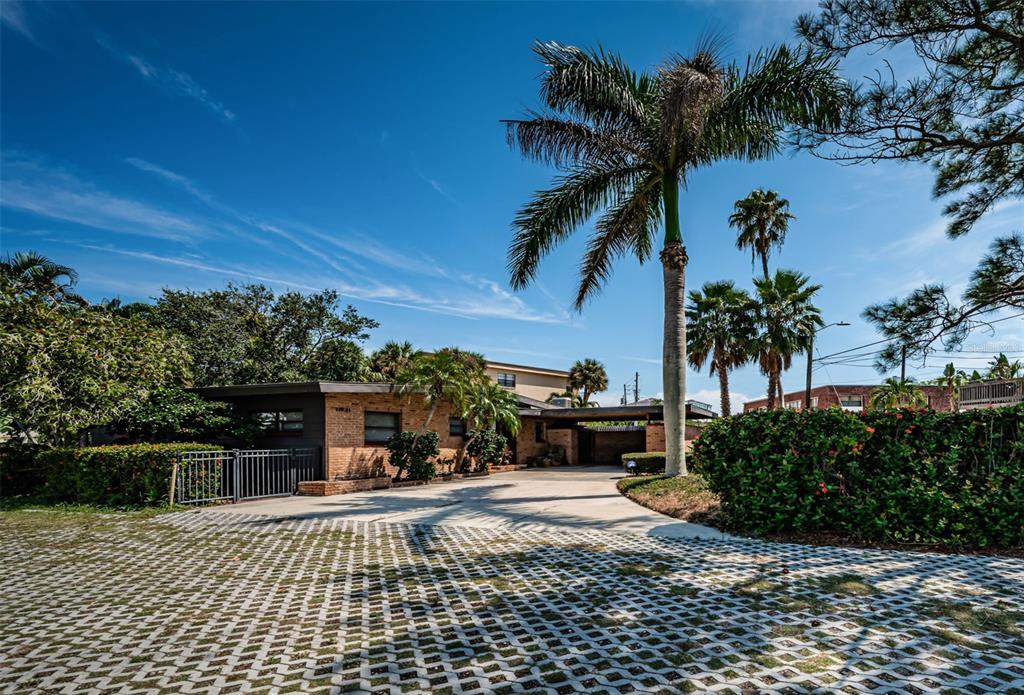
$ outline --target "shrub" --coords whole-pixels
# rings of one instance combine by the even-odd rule
[[[476,472],[487,472],[491,466],[500,464],[504,456],[507,445],[506,437],[494,429],[484,429],[469,433],[470,440],[465,451],[476,461]]]
[[[386,448],[389,454],[389,463],[397,469],[395,480],[401,479],[403,472],[408,470],[408,478],[415,480],[430,480],[436,476],[436,466],[432,459],[439,455],[438,436],[435,432],[428,432],[418,435],[413,432],[401,432],[394,435],[387,441]]]
[[[43,479],[37,460],[38,454],[46,449],[42,445],[14,441],[0,442],[0,496],[11,496],[35,493],[41,486]]]
[[[1024,545],[1024,406],[953,413],[905,410],[854,415],[837,409],[800,411],[759,411],[713,421],[694,444],[693,459],[721,499],[724,522],[732,529],[756,534],[770,532],[837,531],[863,540],[920,543],[938,543],[975,547],[1015,547]]]
[[[222,447],[196,443],[167,443],[101,446],[78,448],[48,449],[37,456],[44,480],[42,491],[43,495],[54,500],[106,506],[147,505],[167,502],[174,459],[181,453],[188,451],[219,451]]]
[[[209,401],[196,394],[175,386],[165,386],[152,392],[147,399],[130,407],[122,419],[109,428],[115,432],[122,432],[136,441],[155,442],[168,442],[183,439],[214,441],[222,439],[235,440],[247,446],[252,445],[259,433],[259,425],[252,419],[241,416],[233,405],[223,402]]]
[[[666,456],[665,452],[640,452],[636,453],[626,453],[621,455],[622,465],[627,472],[638,474],[660,474],[664,473]],[[636,465],[631,471],[625,465],[630,461],[634,461]]]

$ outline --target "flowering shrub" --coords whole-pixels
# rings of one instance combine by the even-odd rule
[[[806,531],[833,531],[872,541],[940,543],[970,547],[1015,547],[1024,545],[1024,406],[946,414],[926,410],[851,414],[837,409],[802,411],[757,411],[711,422],[694,445],[692,461],[721,499],[723,520],[731,529],[751,533]]]
[[[50,449],[40,453],[36,458],[44,480],[42,491],[44,496],[55,500],[108,506],[162,504],[168,502],[169,486],[175,458],[184,451],[218,451],[223,447],[194,443],[166,443],[156,444],[114,445],[77,448]]]

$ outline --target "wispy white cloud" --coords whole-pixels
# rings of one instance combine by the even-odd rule
[[[171,67],[158,65],[139,55],[128,52],[115,45],[108,38],[97,36],[97,43],[115,58],[133,67],[141,77],[169,93],[188,97],[202,104],[219,116],[229,122],[233,122],[237,115],[213,96],[187,73]]]
[[[458,205],[458,201],[449,193],[445,185],[439,181],[424,174],[418,169],[416,169],[416,176],[426,183],[438,194],[453,204]]]
[[[0,205],[7,208],[24,210],[41,216],[120,233],[138,235],[177,241],[183,241],[205,236],[208,230],[192,219],[147,204],[143,202],[104,191],[69,172],[41,161],[22,157],[15,154],[3,157],[3,184],[0,190]]]
[[[168,181],[178,185],[197,198],[208,204],[215,204],[214,197],[200,189],[192,180],[184,176],[143,159],[135,157],[127,157],[124,162],[142,171],[154,174]]]
[[[36,42],[36,38],[31,29],[28,19],[25,4],[19,0],[4,0],[0,2],[0,25],[6,26],[22,35],[34,43]]]

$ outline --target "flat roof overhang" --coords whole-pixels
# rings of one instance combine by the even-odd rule
[[[188,389],[205,397],[231,397],[265,395],[297,394],[304,393],[390,393],[396,390],[391,383],[331,382],[285,382],[283,383],[270,383],[201,387]]]
[[[639,420],[658,421],[663,419],[663,405],[633,406],[622,406],[574,408],[536,410],[520,409],[520,416],[536,417],[551,422],[635,421]],[[717,417],[715,413],[700,403],[686,402],[686,417],[694,419],[709,419]]]

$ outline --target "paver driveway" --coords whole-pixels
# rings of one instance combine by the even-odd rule
[[[1024,691],[1024,562],[1019,560],[817,548],[730,539],[670,538],[578,528],[542,530],[361,522],[343,518],[288,518],[242,513],[184,512],[147,519],[20,512],[0,516],[0,691],[14,693],[81,693],[105,691],[146,693],[311,692],[533,693],[740,692],[1006,693]]]
[[[697,537],[720,538],[725,536],[718,530],[697,524],[681,522],[637,505],[616,492],[615,482],[623,477],[620,467],[597,466],[533,469],[431,485],[320,498],[295,497],[246,502],[225,509],[239,513],[308,518],[341,518],[357,521],[390,522],[528,530],[583,529],[639,533],[668,537]]]

